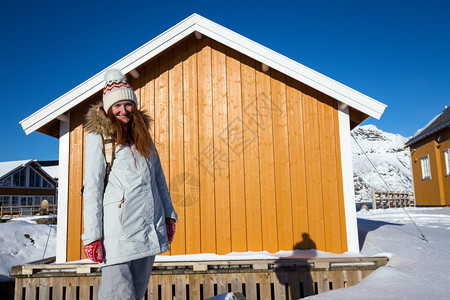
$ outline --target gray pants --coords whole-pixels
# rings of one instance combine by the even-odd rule
[[[141,300],[144,296],[150,277],[155,256],[151,256],[116,265],[106,266],[102,268],[102,277],[98,295],[98,300]]]

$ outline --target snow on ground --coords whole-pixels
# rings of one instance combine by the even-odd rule
[[[7,281],[11,280],[10,275],[11,267],[17,265],[43,259],[45,249],[45,258],[55,256],[56,250],[56,225],[48,225],[36,224],[32,217],[26,217],[28,218],[13,219],[13,221],[5,223],[0,223],[0,281]],[[48,238],[48,245],[46,251],[45,247],[47,243]]]
[[[361,253],[346,253],[345,256],[386,256],[390,257],[388,264],[378,269],[361,281],[358,285],[310,297],[312,299],[449,299],[448,282],[450,282],[450,206],[440,208],[409,208],[405,209],[397,208],[373,210],[368,211],[362,210],[357,213]],[[49,225],[38,225],[22,221],[17,221],[0,224],[0,279],[8,279],[11,266],[22,264],[26,262],[41,259],[49,230]],[[273,254],[265,252],[232,253],[224,256],[211,254],[172,256],[158,256],[157,261],[180,261],[222,259],[258,259],[277,258],[286,256],[309,257],[327,257],[337,255],[323,252],[309,251],[283,251]],[[49,246],[46,257],[54,255],[56,236],[54,227],[50,227],[51,231]],[[408,213],[413,219],[428,241],[423,240],[421,234],[409,218]],[[29,233],[30,239],[24,236]]]
[[[390,260],[387,265],[379,268],[355,286],[309,297],[313,299],[444,299],[450,299],[448,287],[450,280],[450,207],[442,208],[408,208],[404,210],[400,208],[394,208],[383,210],[361,211],[357,213],[360,239],[361,254],[367,256],[390,255]],[[418,230],[408,217],[407,212],[423,233],[428,241],[423,241]]]

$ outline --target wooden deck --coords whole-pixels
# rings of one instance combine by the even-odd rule
[[[274,300],[295,299],[325,292],[331,290],[355,285],[377,268],[387,263],[388,257],[340,257],[336,258],[294,259],[283,258],[275,260],[271,259],[257,260],[221,261],[169,262],[155,262],[145,299],[156,299],[160,300],[175,299],[207,299],[216,295],[229,292],[241,293],[245,295],[247,299],[267,299]],[[13,267],[12,276],[16,278],[15,293],[15,299],[43,300],[50,299],[96,299],[101,277],[101,271],[96,263],[71,263],[55,264],[48,260],[43,262]]]

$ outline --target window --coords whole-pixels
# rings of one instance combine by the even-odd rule
[[[22,206],[41,205],[41,204],[43,200],[47,200],[50,205],[54,205],[55,203],[55,197],[53,196],[31,196],[20,195],[16,196],[0,196],[0,206]]]
[[[13,178],[13,182],[12,186],[21,187],[25,187],[26,185],[26,169],[24,168],[19,171],[13,174],[12,176]]]
[[[426,180],[431,179],[430,163],[429,156],[430,155],[428,155],[421,158],[420,157],[421,162],[422,172],[422,180]]]
[[[30,169],[29,176],[29,187],[34,187],[36,186],[35,183],[36,180],[35,179],[37,174],[36,173],[33,169]]]
[[[445,163],[446,167],[446,176],[450,176],[450,149],[445,149],[447,150],[444,150]]]
[[[48,187],[43,185],[45,184],[45,179],[43,179],[41,175],[37,173],[34,169],[30,168],[29,177],[29,186],[32,187],[39,187],[43,186],[44,187]]]
[[[53,184],[49,183],[46,179],[42,178],[42,187],[47,188],[52,188],[54,187]]]
[[[15,173],[1,180],[0,181],[0,187],[10,186],[15,187],[22,187],[45,188],[54,188],[54,185],[51,183],[31,167],[28,166],[27,168],[23,168]]]
[[[10,206],[11,202],[10,204],[10,196],[0,196],[0,206]]]
[[[4,187],[11,186],[11,176],[9,176],[5,178],[1,180],[0,181],[0,187]]]

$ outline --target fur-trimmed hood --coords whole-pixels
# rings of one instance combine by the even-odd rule
[[[94,132],[100,134],[105,137],[109,137],[116,138],[116,130],[113,124],[109,118],[100,109],[103,105],[101,101],[96,104],[91,106],[85,116],[85,127],[88,132]],[[144,110],[138,109],[132,113],[140,114],[144,121],[146,126],[147,130],[150,130],[152,120],[150,116]]]

